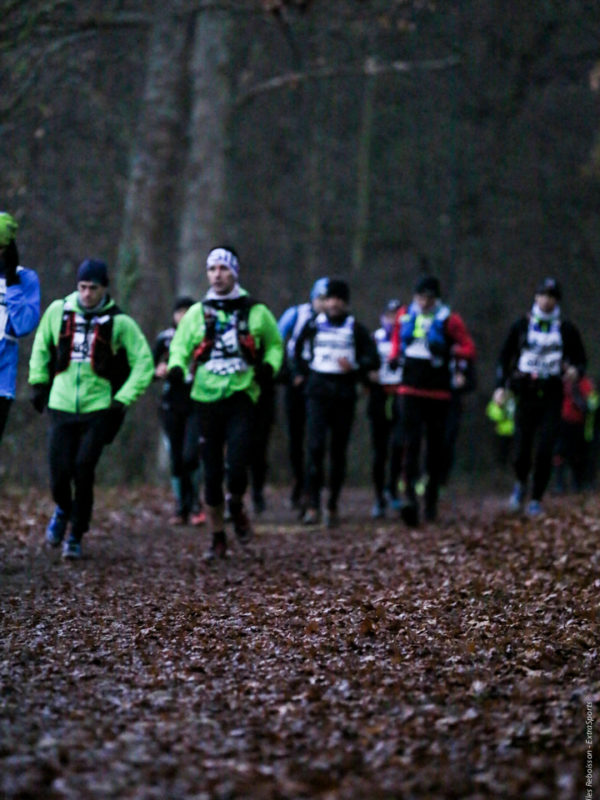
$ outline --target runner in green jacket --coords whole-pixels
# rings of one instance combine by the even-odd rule
[[[182,381],[189,368],[195,373],[191,393],[199,419],[203,440],[203,457],[205,469],[205,498],[208,514],[208,526],[212,536],[212,545],[207,558],[226,556],[226,538],[224,530],[224,503],[225,449],[227,453],[227,487],[230,494],[230,511],[238,540],[245,545],[252,537],[252,529],[243,506],[243,496],[247,487],[251,437],[256,402],[264,385],[271,381],[280,368],[283,357],[283,344],[274,316],[264,304],[254,301],[238,283],[239,263],[237,256],[231,248],[219,247],[210,251],[207,260],[207,272],[210,288],[203,300],[190,308],[178,327],[170,347],[168,376],[170,381]]]
[[[40,413],[48,406],[50,418],[49,454],[51,489],[57,507],[46,530],[46,541],[57,548],[63,541],[70,521],[71,533],[62,548],[65,558],[80,558],[82,536],[88,530],[92,512],[95,469],[104,446],[113,440],[122,422],[126,410],[145,390],[152,380],[154,368],[151,350],[138,324],[121,311],[107,292],[108,276],[106,263],[89,258],[79,266],[77,290],[65,298],[54,301],[45,312],[36,333],[30,361],[29,382],[32,387],[32,403]]]

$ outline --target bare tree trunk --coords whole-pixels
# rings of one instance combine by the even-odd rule
[[[372,137],[374,110],[375,78],[373,74],[369,72],[367,64],[363,95],[361,122],[359,134],[357,166],[357,199],[355,224],[352,242],[351,253],[352,272],[356,275],[361,272],[364,262],[364,256],[369,228],[370,188],[370,157]]]
[[[183,94],[188,37],[187,24],[173,14],[157,10],[148,44],[146,80],[125,202],[123,225],[118,258],[118,298],[120,303],[139,322],[150,342],[169,321],[177,275],[176,255],[178,210],[178,186],[184,138],[186,107]],[[119,437],[120,455],[118,461],[121,480],[151,478],[157,465],[160,471],[165,470],[158,446],[158,429],[156,425],[139,424],[156,418],[156,394],[148,391],[129,415]],[[158,461],[150,457],[152,451],[158,456]],[[139,453],[146,456],[140,461]]]
[[[231,86],[227,70],[228,62],[229,20],[227,14],[219,11],[204,11],[196,16],[193,48],[190,65],[192,106],[188,134],[189,143],[188,159],[184,174],[184,199],[180,229],[177,286],[180,291],[197,297],[203,289],[205,283],[204,266],[206,254],[211,247],[226,240],[225,221],[225,202],[226,198],[225,167],[227,144],[227,122],[230,109]]]
[[[125,203],[123,227],[119,251],[119,268],[118,283],[120,300],[136,317],[147,334],[153,334],[159,321],[165,320],[176,284],[177,267],[176,258],[177,196],[179,164],[181,159],[185,105],[182,101],[182,80],[186,57],[187,31],[180,18],[157,13],[148,48],[148,68],[142,107]]]
[[[327,88],[318,83],[311,88],[305,87],[302,92],[302,125],[306,127],[302,139],[308,145],[305,154],[306,193],[305,202],[307,206],[307,231],[304,258],[304,270],[311,283],[324,272],[323,263],[323,217],[322,206],[323,174],[322,176],[324,142],[323,127],[324,113],[328,102],[326,96]],[[317,26],[313,31],[315,38],[311,60],[318,61],[322,53],[322,34]],[[309,286],[304,286],[305,294]]]

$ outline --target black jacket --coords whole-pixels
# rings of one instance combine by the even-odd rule
[[[517,367],[522,349],[527,341],[529,322],[529,317],[526,315],[515,322],[511,327],[507,337],[501,349],[496,370],[496,387],[504,387],[518,389],[523,380],[530,380],[528,376],[518,372]],[[574,366],[581,376],[585,373],[587,362],[586,354],[579,331],[574,324],[567,320],[562,320],[560,326],[562,341],[562,360],[564,364]],[[550,377],[543,380],[553,382],[560,381],[561,377]]]
[[[310,362],[312,358],[312,346],[317,329],[317,317],[308,320],[302,329],[296,341],[294,362],[292,368],[293,375],[302,375],[307,377],[306,388],[307,394],[335,394],[340,396],[355,395],[355,387],[358,382],[367,383],[367,373],[378,370],[380,366],[380,360],[376,345],[366,327],[355,321],[353,331],[354,335],[355,357],[358,368],[350,372],[339,374],[329,374],[319,373],[310,369]],[[337,320],[329,319],[329,323],[342,325],[350,314],[347,314]]]

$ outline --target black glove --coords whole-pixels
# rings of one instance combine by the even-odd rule
[[[398,369],[400,364],[399,359],[397,358],[393,358],[388,361],[388,365],[391,370],[394,371]]]
[[[167,381],[173,386],[178,385],[182,385],[184,381],[184,375],[183,371],[180,366],[175,366],[170,369],[167,374]]]
[[[258,383],[262,387],[268,387],[274,382],[274,371],[272,365],[266,362],[261,362],[255,366],[255,377]]]
[[[115,399],[113,399],[110,407],[106,410],[105,425],[105,444],[111,444],[114,440],[123,423],[127,407],[121,402]]]
[[[31,390],[30,401],[36,411],[41,414],[47,405],[50,392],[50,385],[45,383],[41,383],[37,384],[33,384]]]
[[[19,256],[14,238],[6,247],[3,256],[4,266],[4,270],[6,281],[6,285],[9,286],[19,283],[19,278],[17,272],[17,267],[19,263]]]

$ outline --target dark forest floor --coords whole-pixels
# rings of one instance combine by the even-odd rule
[[[85,559],[69,564],[43,545],[43,530],[52,509],[47,493],[3,489],[0,505],[0,798],[193,798],[200,800],[319,798],[326,800],[402,798],[509,798],[567,800],[586,797],[586,738],[593,729],[594,796],[600,791],[597,715],[599,702],[600,498],[595,495],[548,501],[549,515],[536,522],[504,513],[500,500],[463,497],[442,505],[442,522],[409,531],[396,520],[372,522],[368,492],[345,490],[345,517],[337,530],[303,528],[285,508],[283,493],[270,490],[270,509],[257,524],[257,537],[246,553],[233,543],[228,561],[208,566],[200,559],[208,541],[201,529],[167,527],[170,503],[164,490],[99,490],[93,529],[85,541]]]

